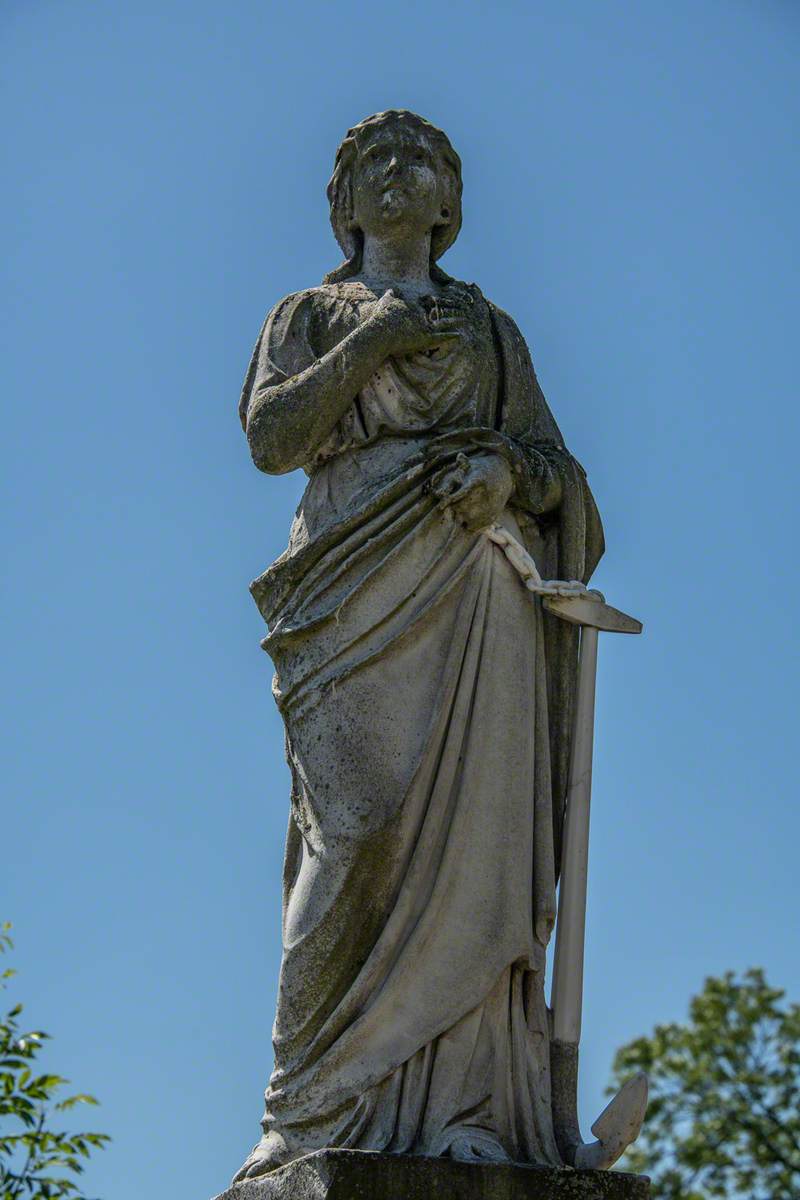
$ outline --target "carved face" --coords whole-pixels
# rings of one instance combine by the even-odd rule
[[[449,219],[441,164],[424,133],[399,122],[377,128],[360,146],[353,172],[353,221],[365,235],[384,235],[393,230],[407,234],[423,234]]]

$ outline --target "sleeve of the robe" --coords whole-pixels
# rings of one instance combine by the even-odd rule
[[[311,323],[313,316],[313,288],[287,296],[277,303],[266,317],[253,351],[239,401],[239,414],[242,425],[246,430],[247,414],[251,399],[262,389],[282,382],[310,366],[317,357],[312,345]]]
[[[545,520],[557,537],[555,560],[543,565],[545,572],[553,577],[588,581],[604,550],[603,532],[599,514],[582,467],[568,451],[538,382],[527,345],[512,318],[496,306],[491,306],[500,353],[503,378],[497,424],[500,431],[509,438],[515,451],[513,504]]]

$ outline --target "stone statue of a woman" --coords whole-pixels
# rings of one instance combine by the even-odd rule
[[[255,464],[269,474],[303,468],[310,477],[284,553],[251,587],[270,632],[263,643],[275,665],[274,693],[284,721],[293,786],[285,862],[282,960],[263,1136],[236,1178],[254,1177],[324,1146],[482,1160],[561,1165],[551,1109],[549,1016],[544,994],[545,949],[553,926],[576,659],[576,629],[544,612],[485,530],[498,525],[524,544],[545,578],[588,580],[604,548],[600,521],[582,469],[567,451],[537,382],[524,340],[510,317],[486,300],[477,286],[452,279],[436,265],[462,224],[460,161],[444,134],[413,113],[380,112],[349,131],[339,150],[328,191],[333,229],[347,259],[322,285],[287,297],[270,312],[258,340],[242,393],[240,413]]]

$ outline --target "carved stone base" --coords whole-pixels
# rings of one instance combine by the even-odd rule
[[[451,1160],[344,1150],[325,1150],[309,1155],[262,1178],[237,1184],[222,1193],[216,1200],[650,1200],[649,1180],[645,1177],[609,1171],[587,1171],[487,1164],[462,1164]]]

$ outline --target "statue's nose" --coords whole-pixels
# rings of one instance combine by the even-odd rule
[[[386,174],[389,176],[396,174],[400,167],[400,163],[397,155],[393,154],[386,166]]]

